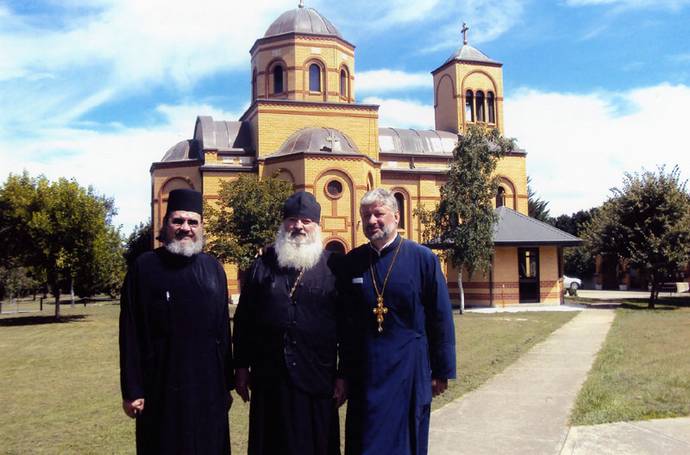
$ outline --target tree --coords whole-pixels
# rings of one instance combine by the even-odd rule
[[[219,203],[217,207],[206,206],[205,210],[206,214],[205,226],[209,236],[208,250],[220,260],[237,264],[240,271],[248,269],[259,251],[274,239],[282,218],[281,212],[284,202],[292,193],[292,183],[274,177],[260,180],[253,176],[241,176],[237,180],[221,183],[219,194]]]
[[[127,239],[126,243],[124,256],[129,267],[138,256],[147,251],[151,250],[153,246],[153,241],[151,221],[149,220],[145,223],[141,223],[134,228],[134,230]]]
[[[61,178],[52,183],[42,176],[33,179],[25,171],[21,176],[11,175],[0,189],[0,220],[4,235],[12,240],[0,249],[3,260],[33,268],[36,276],[45,277],[46,283],[55,298],[55,317],[60,320],[60,291],[70,291],[74,302],[75,281],[85,289],[93,289],[104,284],[102,271],[109,267],[102,265],[111,261],[113,265],[118,261],[108,254],[121,255],[122,251],[112,247],[118,237],[110,224],[115,211],[113,200],[95,194],[92,188],[83,188],[75,181]],[[95,281],[89,282],[92,277]]]
[[[612,197],[608,199],[594,216],[585,231],[584,238],[593,253],[622,259],[649,277],[651,289],[649,303],[649,308],[654,308],[661,284],[666,281],[676,281],[690,258],[690,196],[686,190],[686,182],[680,180],[680,170],[676,166],[668,173],[662,165],[656,172],[645,171],[641,173],[625,174],[622,189],[614,188]]]
[[[527,179],[528,203],[528,215],[533,218],[537,219],[543,222],[547,222],[551,219],[550,215],[550,211],[548,208],[549,201],[545,201],[538,197],[536,193],[533,189],[531,185],[531,179],[528,175]]]
[[[496,129],[487,129],[471,125],[460,138],[457,146],[454,150],[446,182],[441,189],[441,199],[432,212],[422,208],[415,211],[424,227],[422,236],[426,244],[438,245],[443,248],[442,257],[451,262],[457,271],[460,296],[460,312],[464,311],[463,268],[467,270],[470,277],[477,271],[484,272],[489,269],[493,252],[493,228],[495,221],[493,202],[498,186],[498,178],[493,175],[498,161],[506,153],[515,149],[514,140],[503,138]]]
[[[595,271],[595,259],[588,247],[584,245],[581,246],[566,248],[564,252],[564,273],[568,275],[580,277],[591,277]],[[561,215],[555,218],[551,218],[548,222],[557,228],[576,236],[582,237],[586,226],[590,221],[599,208],[593,208],[588,210],[581,210],[570,215]]]

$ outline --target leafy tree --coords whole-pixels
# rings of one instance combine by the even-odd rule
[[[282,220],[281,210],[285,201],[292,193],[292,184],[274,177],[260,180],[253,176],[241,176],[237,180],[221,183],[219,194],[219,203],[217,207],[206,206],[205,211],[206,215],[205,224],[209,237],[208,250],[220,260],[237,264],[238,268],[243,271],[249,267],[260,249],[272,241]]]
[[[583,245],[582,246],[566,248],[564,252],[564,274],[581,277],[591,277],[595,271],[595,259],[587,246]],[[593,208],[588,210],[581,210],[570,215],[561,215],[555,218],[552,218],[548,221],[557,228],[576,236],[582,237],[585,227],[590,221],[599,208]]]
[[[10,265],[8,266],[0,266],[0,314],[2,311],[2,300],[7,297],[10,301],[15,298],[33,291],[38,287],[39,283],[31,276],[31,272],[28,268],[20,266]]]
[[[106,225],[105,229],[99,232],[90,251],[86,253],[87,257],[83,258],[79,263],[79,269],[76,274],[80,278],[74,282],[74,290],[80,297],[87,297],[102,293],[115,297],[118,293],[123,281],[126,268],[124,254],[123,238],[119,230],[112,226]]]
[[[153,239],[151,221],[149,220],[145,223],[141,223],[134,228],[134,230],[127,239],[126,243],[124,256],[129,267],[138,256],[147,251],[151,250],[153,246]]]
[[[55,318],[60,319],[60,293],[67,290],[74,296],[75,284],[84,281],[83,288],[93,290],[103,284],[102,264],[111,260],[102,255],[108,252],[114,253],[117,249],[104,246],[113,245],[115,236],[110,223],[115,212],[113,200],[95,194],[92,188],[83,188],[75,181],[62,178],[52,183],[42,176],[33,179],[25,171],[21,176],[11,175],[0,189],[1,224],[5,230],[2,234],[14,240],[0,248],[2,259],[33,268],[35,277],[43,276],[55,299]]]
[[[625,174],[622,188],[612,190],[613,194],[594,216],[585,231],[584,238],[593,253],[625,260],[630,265],[649,277],[651,288],[649,307],[654,309],[661,283],[670,280],[675,282],[690,258],[690,196],[686,190],[686,182],[680,180],[680,170],[676,166],[668,173],[663,166],[658,168],[658,172],[645,171],[641,173]]]
[[[494,173],[498,160],[515,147],[514,140],[503,138],[497,130],[471,126],[460,139],[451,159],[446,183],[441,188],[441,200],[432,211],[421,208],[415,211],[424,227],[422,235],[425,243],[438,245],[443,249],[442,258],[450,261],[458,272],[458,282],[460,294],[460,310],[464,312],[463,268],[467,270],[470,277],[477,271],[484,272],[489,269],[493,252],[493,228],[495,221],[493,202],[498,186],[498,180]]]
[[[528,201],[528,215],[543,222],[547,222],[551,219],[548,207],[549,202],[541,199],[533,189],[531,185],[531,179],[528,175],[527,179]]]

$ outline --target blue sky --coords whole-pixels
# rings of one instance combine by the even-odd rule
[[[434,128],[431,72],[461,45],[460,25],[468,22],[470,43],[504,65],[505,129],[528,153],[528,173],[539,196],[548,201],[553,215],[590,208],[604,201],[612,187],[620,185],[624,172],[679,164],[686,179],[690,174],[690,148],[686,136],[690,115],[690,0],[429,0],[329,1],[305,0],[306,6],[315,8],[335,25],[346,39],[356,45],[355,89],[358,102],[380,104],[380,126]],[[93,185],[99,193],[115,197],[119,212],[116,220],[126,232],[149,216],[150,180],[149,169],[173,144],[192,135],[196,115],[212,115],[215,119],[236,120],[248,106],[250,90],[249,48],[282,12],[297,7],[297,0],[198,0],[194,2],[173,0],[0,0],[0,177],[26,169],[33,175],[75,177],[82,185]]]

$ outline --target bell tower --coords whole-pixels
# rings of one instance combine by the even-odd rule
[[[464,22],[461,31],[464,44],[440,66],[432,72],[434,84],[435,129],[461,134],[469,124],[478,124],[498,128],[503,135],[503,88],[502,63],[493,60],[476,48],[468,44],[468,35],[469,27]]]

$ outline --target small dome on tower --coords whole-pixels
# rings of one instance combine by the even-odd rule
[[[270,25],[265,34],[264,38],[291,33],[295,33],[315,35],[335,36],[342,39],[341,34],[332,23],[313,8],[305,8],[300,1],[300,6],[295,9],[287,11],[280,16]]]

